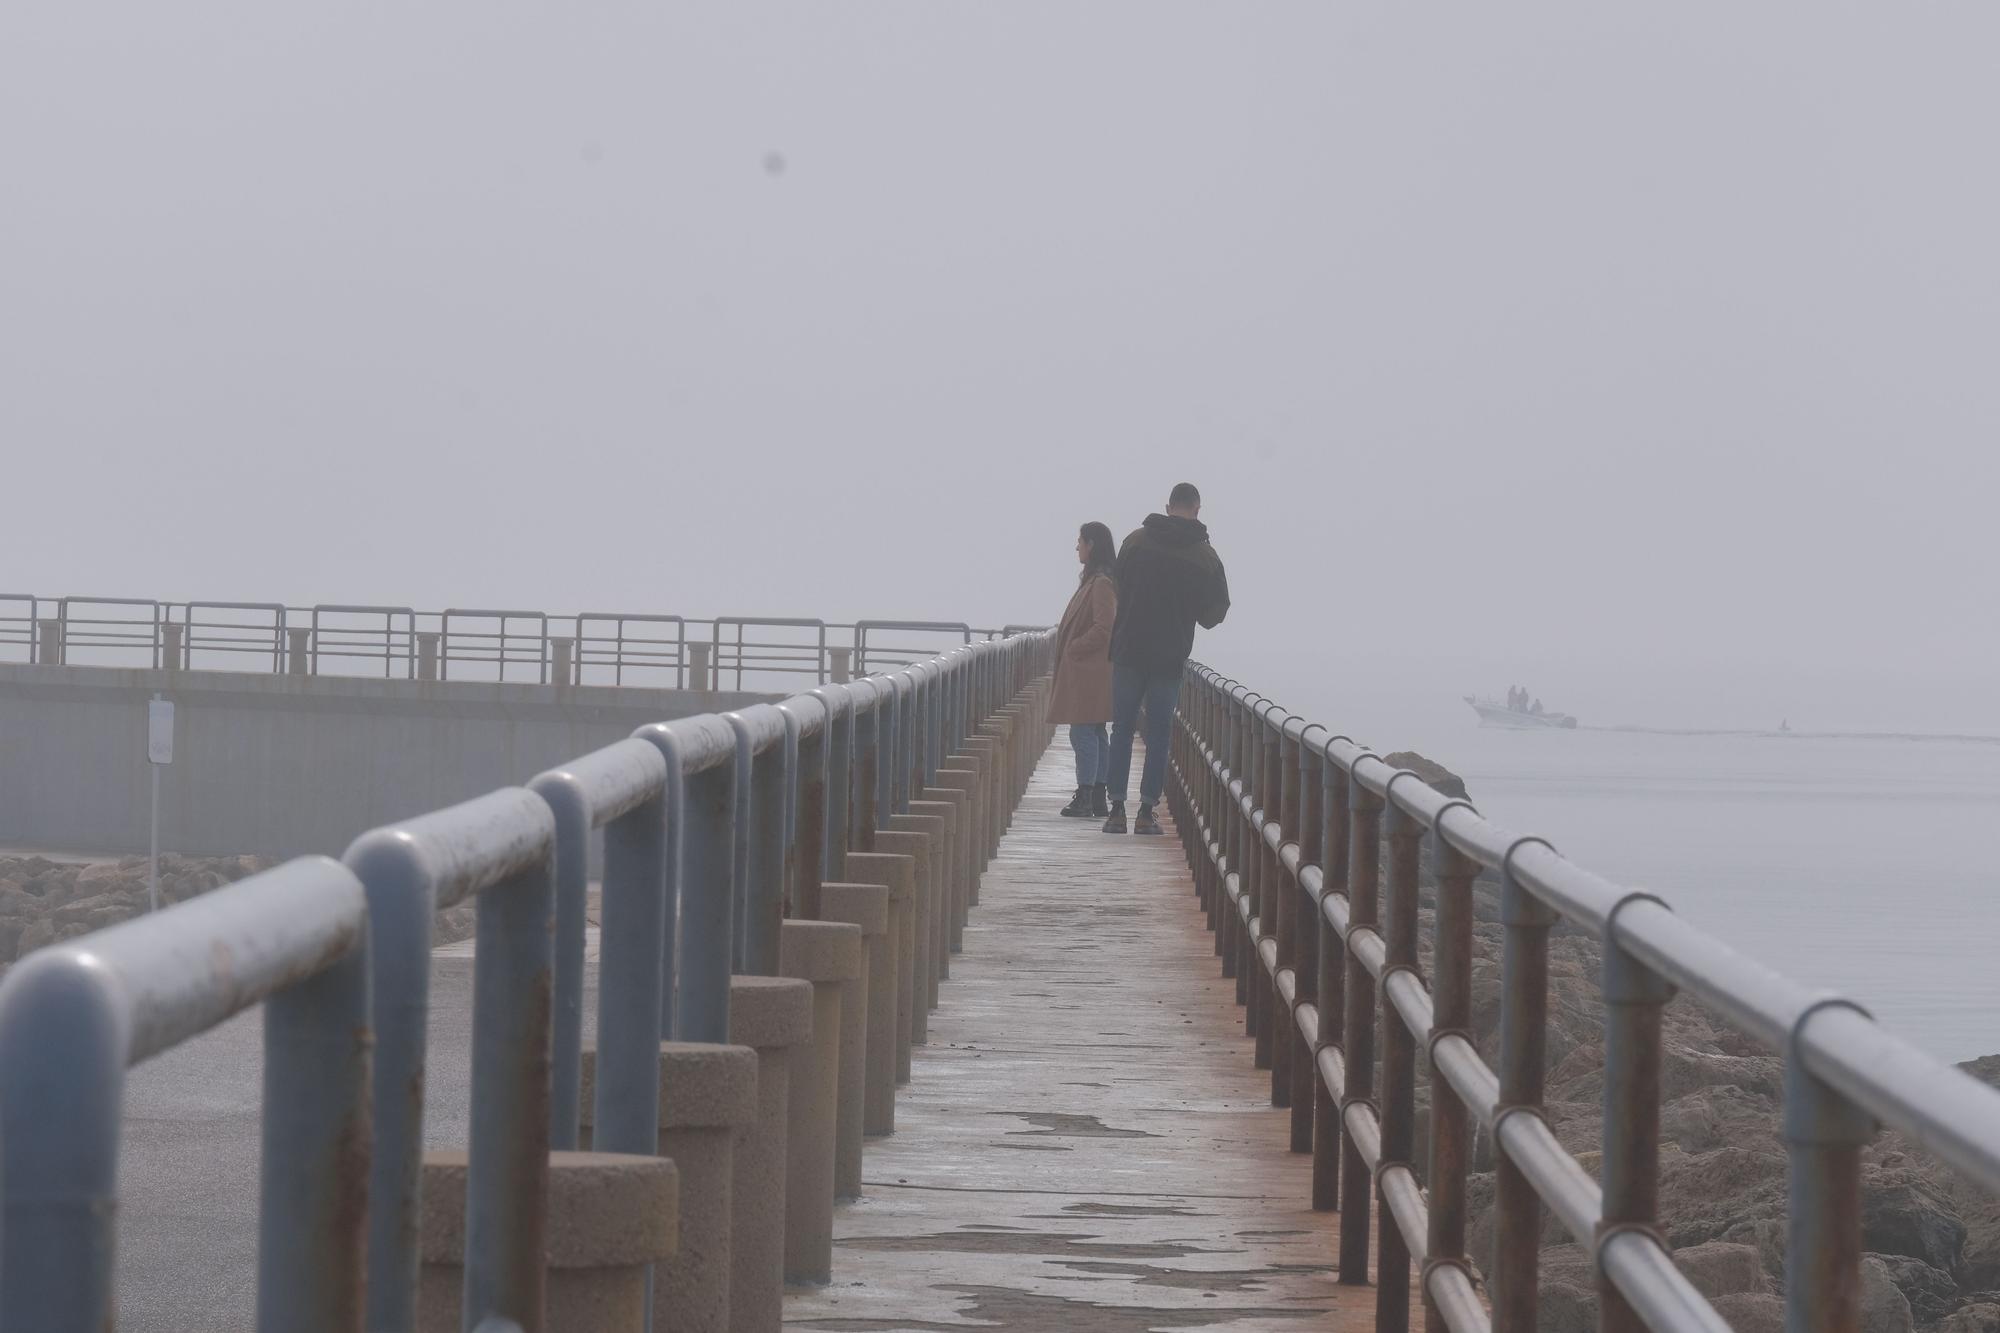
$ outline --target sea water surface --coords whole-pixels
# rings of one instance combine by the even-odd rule
[[[1510,830],[1547,836],[1563,854],[1616,881],[1656,892],[1687,920],[1806,984],[1843,992],[1927,1051],[1955,1062],[2000,1051],[2000,757],[2000,742],[1602,731],[1512,731],[1480,727],[1469,717],[1457,727],[1438,719],[1404,728],[1402,737],[1363,738],[1380,750],[1414,748],[1461,774],[1481,811]]]

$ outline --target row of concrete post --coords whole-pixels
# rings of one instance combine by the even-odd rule
[[[727,1044],[665,1040],[659,1046],[659,1123],[656,1157],[590,1151],[598,1052],[587,1042],[582,1053],[580,1150],[552,1152],[548,1159],[546,1312],[540,1329],[559,1330],[778,1333],[785,1290],[832,1280],[835,1205],[862,1196],[865,1141],[895,1132],[896,1088],[911,1079],[911,1048],[923,1045],[982,880],[1052,730],[1044,719],[1046,680],[1036,678],[953,748],[901,811],[878,815],[879,828],[859,822],[853,842],[826,866],[815,919],[790,918],[781,925],[776,976],[738,975],[730,983]],[[423,1160],[419,1328],[428,1333],[459,1333],[467,1253],[467,1154],[433,1150]]]

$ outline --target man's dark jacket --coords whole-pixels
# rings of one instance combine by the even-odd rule
[[[1222,621],[1230,605],[1223,563],[1209,542],[1205,525],[1195,519],[1155,513],[1122,542],[1115,568],[1117,607],[1110,649],[1112,663],[1155,677],[1178,673],[1191,653],[1196,625],[1211,629]]]

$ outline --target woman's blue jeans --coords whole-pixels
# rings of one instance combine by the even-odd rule
[[[1078,786],[1091,786],[1106,782],[1108,767],[1108,746],[1107,725],[1103,723],[1080,724],[1074,723],[1068,725],[1070,741],[1075,753]]]

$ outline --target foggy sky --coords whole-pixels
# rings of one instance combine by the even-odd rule
[[[37,593],[749,614],[1051,621],[1073,585],[1076,524],[1130,528],[1180,479],[1200,484],[1236,606],[1199,655],[1359,734],[1518,680],[1591,721],[2000,730],[2000,626],[1992,586],[2000,429],[2000,10],[1990,5],[1369,6],[1310,3],[842,3],[85,6],[18,0],[0,16],[0,590]]]

